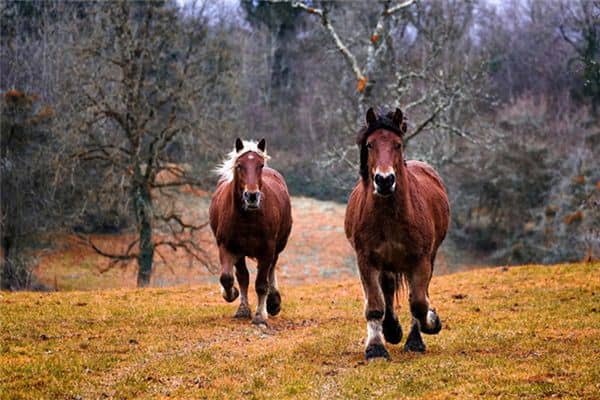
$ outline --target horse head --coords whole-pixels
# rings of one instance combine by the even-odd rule
[[[260,208],[262,194],[261,190],[262,186],[262,173],[266,160],[266,144],[265,139],[261,139],[257,144],[253,142],[244,142],[238,138],[236,140],[235,147],[237,155],[234,166],[234,175],[235,189],[242,200],[242,207],[246,210],[255,210]]]
[[[372,182],[375,195],[386,197],[394,193],[397,185],[397,177],[404,167],[403,142],[403,136],[407,129],[401,109],[396,108],[395,112],[389,112],[384,115],[379,115],[369,108],[366,115],[366,125],[358,134],[357,143],[360,149],[360,174],[364,183]]]

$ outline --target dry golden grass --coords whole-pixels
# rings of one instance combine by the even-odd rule
[[[600,391],[600,263],[485,269],[433,278],[430,294],[445,326],[439,335],[425,338],[428,348],[427,354],[405,354],[399,346],[388,346],[393,361],[363,362],[364,327],[361,292],[358,278],[282,287],[283,307],[281,315],[271,320],[271,326],[266,332],[231,317],[236,307],[221,300],[218,285],[139,290],[135,289],[55,293],[0,293],[0,399],[151,398],[434,398],[597,398]],[[404,329],[409,323],[405,298],[400,313]]]

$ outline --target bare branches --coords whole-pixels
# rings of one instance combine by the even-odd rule
[[[292,7],[301,9],[311,14],[317,15],[321,18],[321,23],[328,32],[337,47],[352,70],[356,78],[359,82],[363,81],[366,82],[366,78],[361,69],[356,58],[348,48],[342,41],[340,37],[331,22],[328,15],[328,10],[324,8],[322,9],[311,7],[300,1],[292,1],[291,3]],[[270,0],[271,3],[279,3],[283,1]]]
[[[408,0],[390,7],[389,1],[384,2],[382,12],[381,12],[376,25],[369,38],[369,42],[366,59],[362,68],[355,55],[344,42],[331,22],[327,8],[317,8],[309,6],[300,1],[293,1],[290,3],[292,7],[301,9],[311,14],[318,15],[323,26],[326,30],[352,71],[357,81],[358,103],[358,115],[362,116],[365,106],[371,103],[369,85],[373,84],[368,80],[374,73],[378,65],[378,60],[386,53],[387,49],[386,40],[382,40],[389,18],[400,11],[405,9],[415,3],[417,0]],[[280,0],[270,0],[271,3],[280,3]]]
[[[135,217],[138,239],[122,253],[107,251],[89,240],[89,245],[98,253],[118,263],[137,259],[139,268],[138,281],[142,286],[149,283],[155,247],[167,245],[174,249],[184,249],[207,266],[209,262],[194,234],[208,226],[205,222],[195,223],[184,219],[182,210],[175,211],[173,206],[168,213],[161,213],[167,202],[176,198],[164,198],[173,193],[166,188],[200,185],[200,181],[189,175],[182,166],[169,162],[168,146],[184,134],[194,134],[196,121],[191,121],[188,116],[198,96],[195,92],[202,81],[202,28],[198,26],[200,16],[185,16],[193,19],[181,24],[173,21],[179,17],[177,9],[154,3],[133,3],[121,0],[117,6],[98,4],[93,9],[101,26],[92,28],[89,35],[76,44],[79,64],[87,67],[74,70],[74,87],[83,88],[77,95],[85,100],[78,107],[86,120],[79,130],[83,139],[80,148],[72,154],[75,159],[98,161],[102,168],[112,174],[111,179],[101,181],[102,190],[118,192],[128,197],[131,208],[122,209]],[[161,237],[165,230],[170,237]],[[160,241],[154,238],[161,234]],[[165,256],[157,252],[156,257]]]
[[[118,265],[123,266],[127,265],[138,257],[138,252],[132,252],[139,242],[137,239],[131,242],[128,246],[123,252],[115,253],[102,249],[94,243],[90,236],[85,236],[80,234],[76,236],[84,243],[91,248],[98,254],[111,260],[110,261],[107,267],[100,269],[100,273],[106,272],[114,267]]]
[[[414,3],[415,3],[415,0],[408,0],[389,8],[384,12],[387,16],[391,15],[408,7]]]

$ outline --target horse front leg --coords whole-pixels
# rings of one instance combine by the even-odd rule
[[[267,318],[268,320],[267,309],[267,298],[269,290],[269,275],[271,264],[271,259],[258,259],[257,274],[255,284],[255,288],[257,295],[258,302],[255,315],[251,323],[259,326],[263,325],[268,327]]]
[[[365,315],[367,322],[367,336],[365,354],[367,360],[380,357],[389,359],[389,354],[385,348],[383,340],[382,325],[384,314],[385,301],[380,284],[380,278],[381,272],[377,269],[368,261],[366,257],[358,257],[359,269],[365,297]]]
[[[424,262],[408,274],[409,288],[409,298],[411,313],[413,317],[411,329],[405,345],[405,351],[425,352],[426,348],[421,336],[421,332],[427,334],[435,334],[439,333],[442,327],[441,321],[434,309],[430,308],[430,304],[428,296],[428,288],[432,273],[432,269],[429,263]]]
[[[249,305],[248,297],[249,277],[249,273],[245,261],[245,257],[241,257],[235,264],[235,268],[236,278],[240,287],[240,304],[238,309],[233,318],[248,319],[251,317],[251,311]]]
[[[239,291],[234,285],[233,267],[236,257],[227,250],[224,246],[219,246],[219,257],[222,269],[220,277],[220,281],[222,288],[222,295],[224,299],[228,302],[233,302],[239,295]]]
[[[281,307],[281,296],[279,292],[276,274],[276,264],[278,259],[278,255],[275,255],[274,259],[270,268],[269,275],[269,288],[266,305],[268,314],[272,316],[279,314]]]

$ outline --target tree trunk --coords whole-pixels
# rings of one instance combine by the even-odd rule
[[[142,184],[138,186],[134,191],[134,207],[138,226],[139,238],[138,270],[137,287],[147,287],[150,282],[153,264],[154,244],[152,238],[152,202],[149,190],[147,186]]]
[[[2,252],[0,260],[0,290],[11,290],[13,283],[13,271],[11,271],[11,266],[9,261],[11,246],[12,241],[8,235],[3,235],[0,241],[1,251]]]

